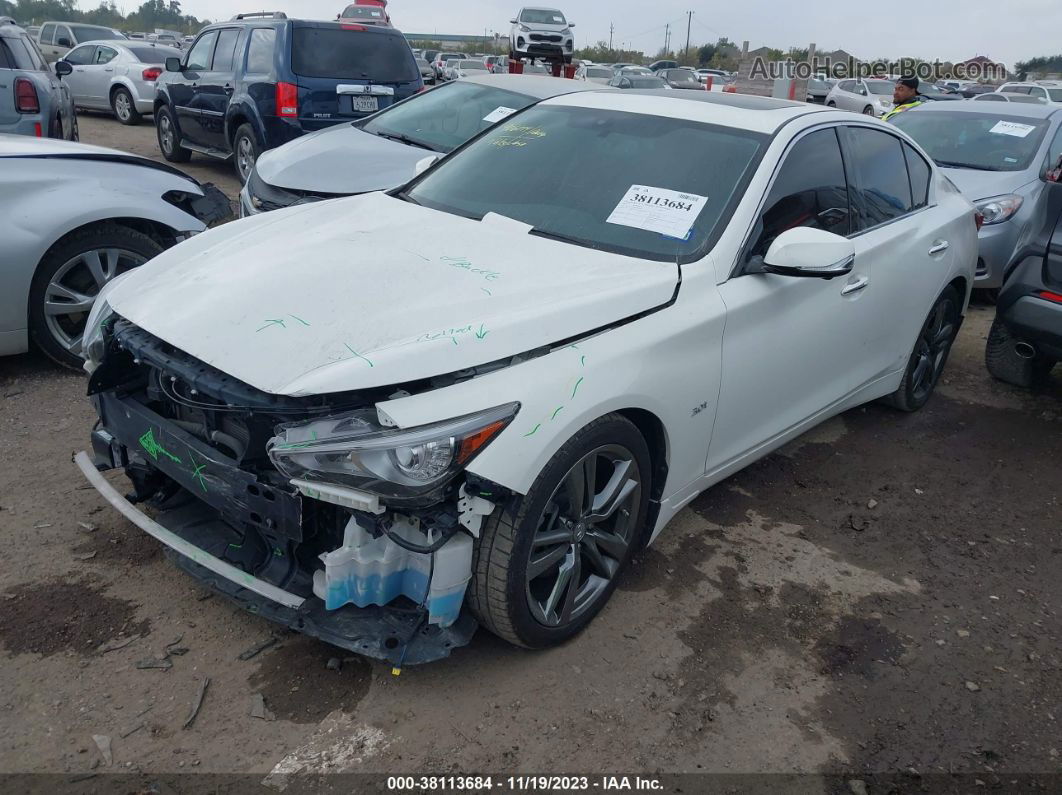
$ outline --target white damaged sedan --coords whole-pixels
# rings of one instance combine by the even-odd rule
[[[908,137],[877,120],[780,100],[725,94],[587,93],[554,98],[516,114],[394,192],[369,194],[273,212],[201,234],[111,284],[95,307],[86,346],[99,425],[77,462],[115,508],[171,548],[178,566],[261,615],[350,650],[402,664],[435,660],[468,641],[478,624],[522,647],[546,647],[575,636],[603,608],[634,549],[650,541],[700,492],[838,412],[878,398],[911,412],[930,400],[966,310],[978,250],[975,211]],[[133,501],[152,504],[152,517],[122,497],[97,471],[121,467],[133,484]]]

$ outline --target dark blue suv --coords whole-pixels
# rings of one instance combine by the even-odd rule
[[[230,21],[204,27],[183,58],[168,58],[165,73],[158,81],[154,112],[160,150],[169,162],[186,162],[194,152],[222,159],[233,158],[239,178],[246,182],[261,151],[282,145],[304,133],[369,115],[423,90],[422,76],[405,37],[395,29],[340,22],[294,20],[281,13],[239,14]]]

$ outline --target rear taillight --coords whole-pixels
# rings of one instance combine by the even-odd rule
[[[1062,294],[1042,290],[1037,293],[1039,297],[1052,302],[1062,304]]]
[[[298,116],[298,85],[282,82],[276,84],[276,112],[278,117],[295,118]]]
[[[982,227],[984,222],[984,217],[981,212],[975,211],[974,218],[976,228],[979,232]]]
[[[40,113],[40,104],[36,89],[32,81],[26,78],[20,77],[14,81],[15,104],[17,112],[22,113]]]
[[[153,66],[142,71],[142,79],[147,82],[154,82],[160,77],[163,71],[161,67]]]

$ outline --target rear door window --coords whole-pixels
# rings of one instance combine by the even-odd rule
[[[15,69],[15,59],[9,48],[5,39],[0,38],[0,69]]]
[[[251,31],[250,41],[248,51],[246,69],[247,73],[264,74],[272,72],[274,60],[273,55],[276,37],[275,28],[258,28]]]
[[[297,27],[293,30],[292,53],[292,69],[298,75],[311,78],[369,80],[385,83],[409,82],[419,80],[420,76],[408,44],[402,36],[378,33],[372,30],[363,31],[334,28]]]
[[[221,29],[218,39],[213,60],[212,71],[229,72],[234,71],[235,56],[236,46],[241,32],[238,28]]]
[[[73,46],[77,43],[74,39],[68,27],[64,25],[58,25],[56,29],[55,42],[58,46]]]
[[[53,44],[54,40],[56,25],[52,23],[44,25],[40,32],[39,40],[41,44]]]
[[[211,68],[213,49],[218,37],[218,31],[214,30],[202,35],[189,53],[186,64],[186,68],[190,70],[205,71]]]
[[[844,236],[850,233],[849,195],[845,171],[836,131],[832,128],[809,133],[796,142],[786,156],[764,204],[764,208],[753,232],[753,243],[748,256],[765,256],[772,242],[782,232],[795,227],[811,227]]]
[[[856,212],[856,231],[871,228],[898,218],[912,211],[911,185],[909,179],[901,140],[888,133],[864,127],[847,127],[849,163],[855,173],[854,208]]]
[[[110,47],[101,45],[97,47],[97,51],[93,61],[96,64],[106,64],[115,58],[118,54],[116,50]]]

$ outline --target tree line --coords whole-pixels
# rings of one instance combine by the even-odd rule
[[[85,11],[78,8],[76,0],[0,0],[0,16],[10,16],[23,25],[38,24],[47,21],[81,22],[129,31],[151,32],[157,28],[194,34],[211,21],[183,14],[180,0],[146,0],[136,10],[124,15],[113,0],[102,0],[97,8]]]

